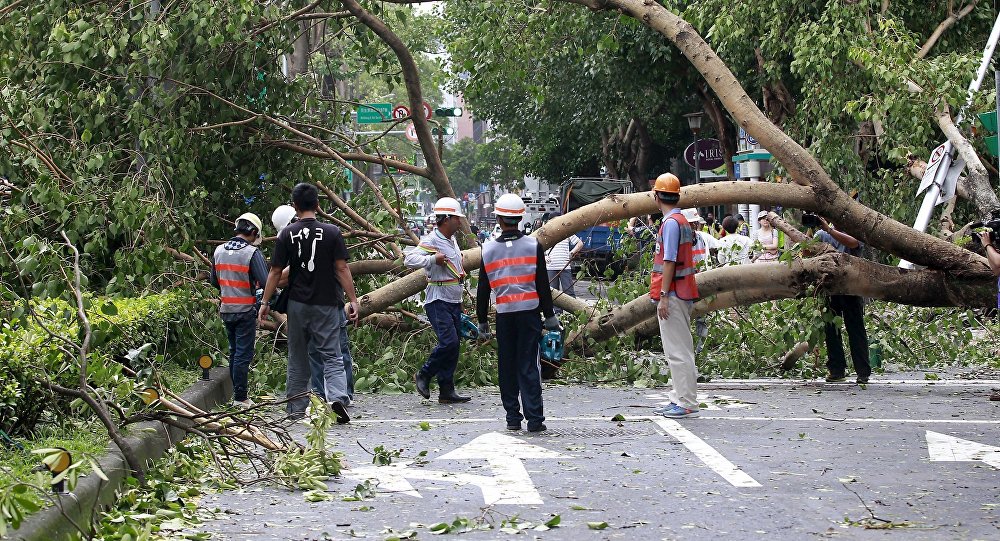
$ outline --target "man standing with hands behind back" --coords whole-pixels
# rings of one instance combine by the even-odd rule
[[[338,424],[350,422],[346,407],[349,401],[348,384],[340,344],[341,323],[345,316],[344,293],[350,302],[345,314],[356,323],[359,309],[352,275],[347,264],[348,252],[339,227],[317,221],[316,216],[319,206],[318,191],[313,184],[301,183],[292,188],[292,201],[299,220],[284,228],[278,236],[258,318],[263,320],[269,312],[269,302],[286,266],[290,267],[287,335],[289,352],[286,381],[286,396],[291,399],[308,390],[311,374],[309,356],[313,355],[323,363],[325,386],[325,400],[336,415]],[[287,410],[292,415],[303,414],[309,402],[305,396],[288,401]]]
[[[655,412],[669,418],[697,417],[699,409],[696,390],[697,374],[693,339],[690,326],[693,303],[698,297],[695,275],[693,248],[695,233],[678,207],[680,196],[680,180],[672,173],[664,173],[655,180],[654,193],[664,218],[658,234],[651,279],[650,298],[656,305],[661,338],[673,389],[668,394],[671,401],[669,405]]]

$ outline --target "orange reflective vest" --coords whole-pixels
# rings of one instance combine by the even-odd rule
[[[692,301],[699,297],[695,280],[696,265],[695,267],[692,247],[695,233],[681,213],[674,213],[666,217],[658,232],[651,279],[650,292],[650,298],[655,301],[660,300],[661,292],[665,293],[674,292],[679,299]],[[679,243],[673,277],[667,289],[663,289],[663,273],[665,248],[663,244],[663,233],[666,220],[675,220],[679,226]]]
[[[537,309],[539,305],[539,297],[536,287],[536,277],[538,269],[538,245],[535,237],[523,236],[516,239],[505,241],[497,240],[485,243],[482,250],[483,265],[490,285],[496,293],[496,313],[507,313]]]
[[[256,301],[255,292],[250,280],[250,261],[257,249],[248,243],[238,250],[227,249],[225,244],[217,247],[214,254],[214,266],[221,292],[220,303],[220,313],[241,313],[253,310]]]

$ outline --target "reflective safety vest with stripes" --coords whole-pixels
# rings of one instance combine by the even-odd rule
[[[667,293],[674,291],[679,299],[692,301],[698,298],[697,286],[695,280],[696,269],[693,256],[694,231],[681,213],[675,213],[670,215],[665,219],[658,232],[652,272],[650,291],[650,298],[657,301],[660,297],[662,292]],[[664,226],[667,220],[675,220],[679,226],[679,244],[673,277],[667,289],[663,287],[664,252],[663,239]]]
[[[466,274],[462,265],[461,251],[456,242],[453,238],[443,238],[436,230],[422,237],[416,249],[421,253],[429,255],[435,255],[440,252],[446,254],[445,266],[434,265],[426,271],[428,276],[429,284],[433,286],[459,286],[464,279]]]
[[[507,313],[537,309],[539,305],[539,296],[536,287],[536,280],[538,265],[538,244],[536,238],[524,236],[516,239],[506,240],[499,239],[487,242],[482,249],[483,264],[490,284],[496,295],[496,313]]]
[[[240,249],[227,249],[228,243],[216,248],[214,255],[214,266],[221,292],[220,313],[241,313],[253,310],[256,300],[255,291],[250,281],[250,269],[249,265],[256,248],[250,244],[246,244]]]

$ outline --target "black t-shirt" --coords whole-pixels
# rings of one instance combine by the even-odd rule
[[[331,306],[344,306],[343,290],[337,279],[335,271],[335,260],[348,260],[347,248],[339,228],[333,225],[319,222],[312,217],[294,223],[284,228],[278,236],[274,255],[270,266],[280,268],[291,266],[289,299],[305,304]]]

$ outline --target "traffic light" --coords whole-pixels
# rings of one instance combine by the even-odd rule
[[[441,117],[459,117],[463,116],[463,109],[459,107],[449,107],[445,108],[443,107],[441,108],[436,108],[434,111],[434,115]]]
[[[991,112],[983,113],[978,115],[979,120],[985,129],[985,133],[993,135],[988,135],[985,139],[985,143],[988,151],[992,156],[997,157],[1000,153],[1000,148],[998,148],[998,139],[997,110]]]
[[[454,135],[455,131],[452,127],[443,127],[443,135]],[[431,131],[432,135],[439,135],[441,128],[434,127]]]

